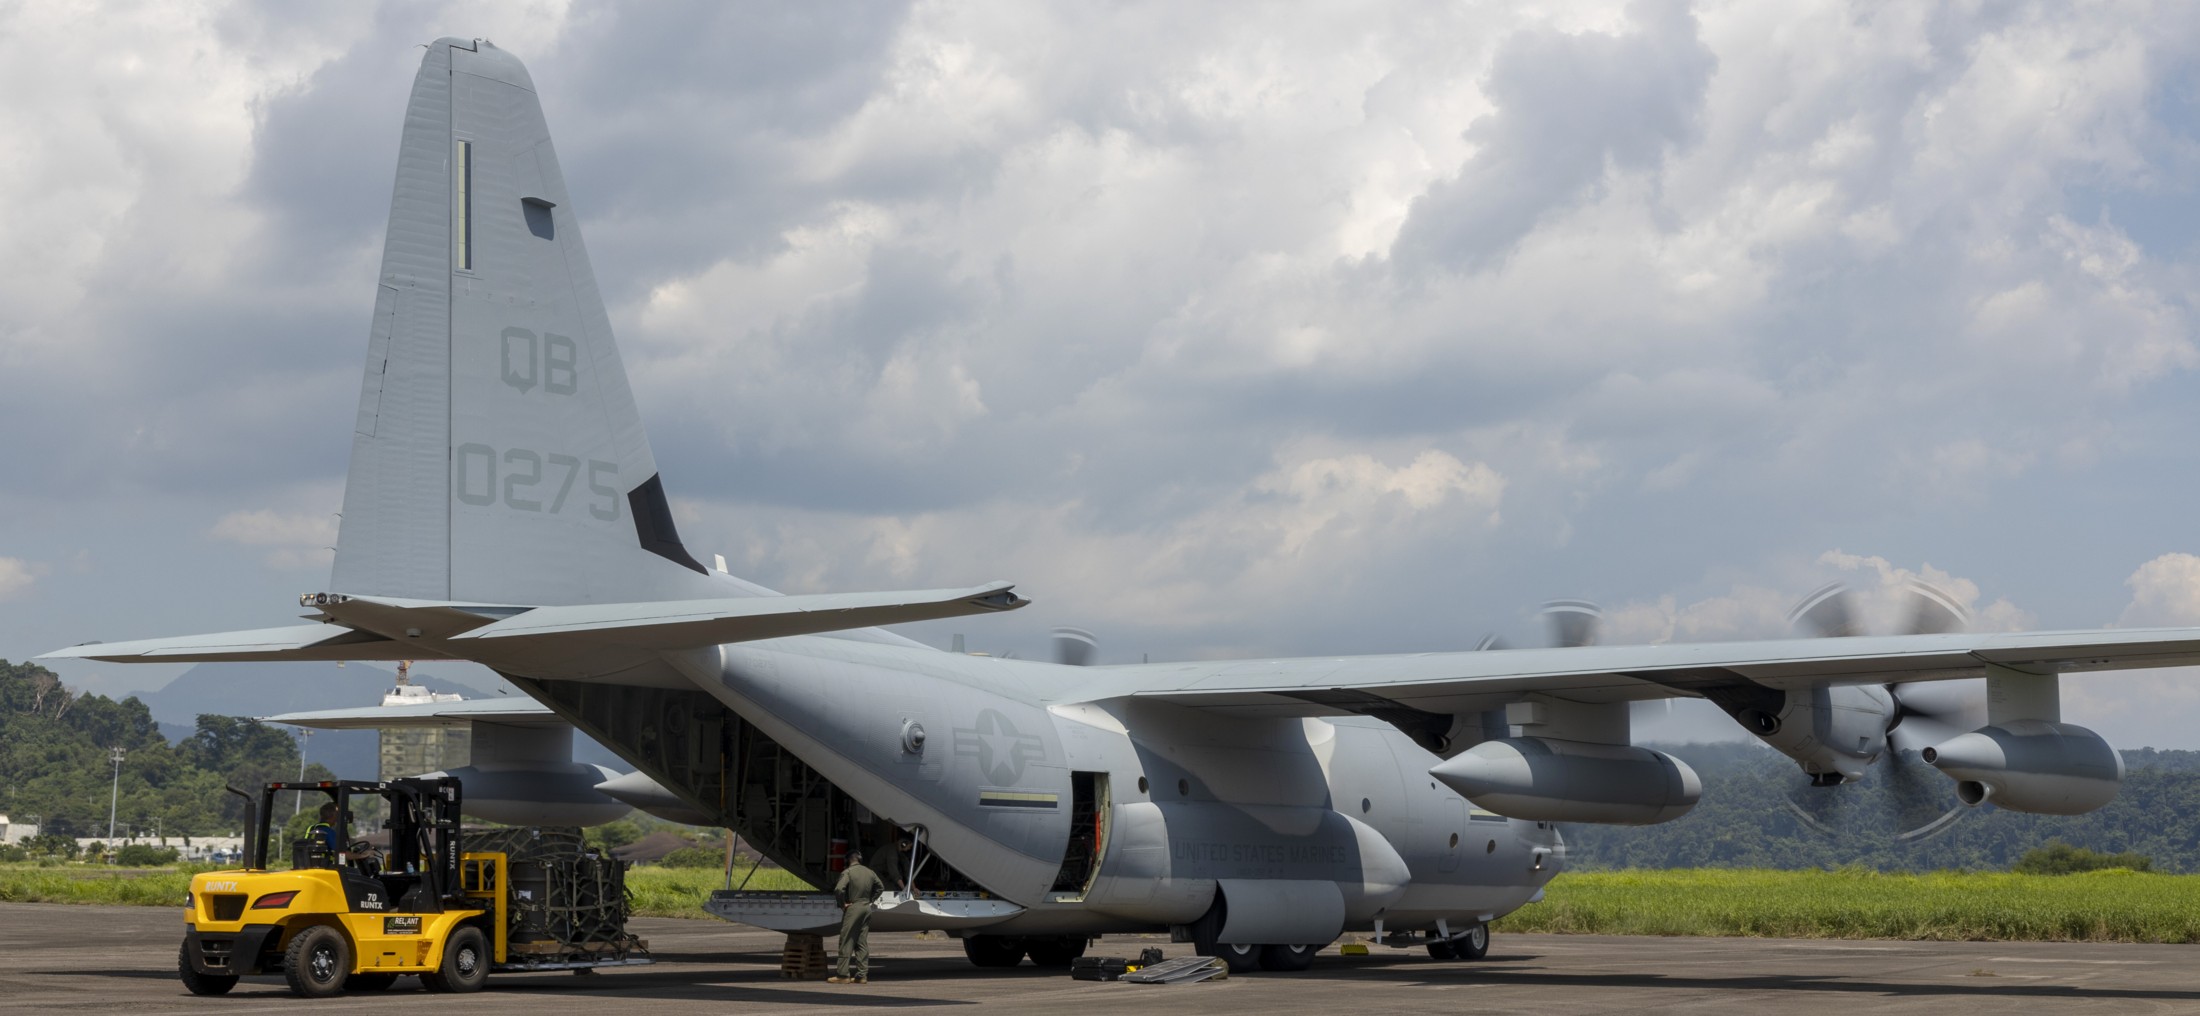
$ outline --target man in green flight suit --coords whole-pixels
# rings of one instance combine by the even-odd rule
[[[852,851],[848,857],[848,866],[837,881],[834,889],[835,897],[843,912],[838,950],[838,975],[828,978],[828,984],[868,983],[868,928],[873,903],[884,891],[884,884],[877,874],[862,864],[862,854]]]

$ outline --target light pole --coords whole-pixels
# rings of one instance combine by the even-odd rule
[[[109,848],[112,849],[116,822],[116,807],[119,789],[119,769],[125,758],[125,749],[118,746],[110,750],[110,759],[113,764],[114,772],[111,788],[109,832],[107,839]]]
[[[303,783],[307,763],[306,756],[310,738],[314,732],[312,728],[301,727],[296,729],[300,739],[299,748],[299,768],[297,781]],[[294,790],[294,818],[302,809],[303,792]]]

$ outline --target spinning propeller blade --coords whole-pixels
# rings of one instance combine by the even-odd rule
[[[1816,789],[1790,794],[1789,807],[1808,827],[1830,836],[1859,835],[1890,836],[1901,842],[1919,841],[1946,829],[1964,813],[1945,780],[1929,778],[1913,753],[1985,724],[1985,693],[1980,681],[1886,685],[1892,706],[1887,722],[1888,749],[1862,802],[1846,794],[1857,809],[1849,812],[1835,796]],[[1838,582],[1812,592],[1788,616],[1797,629],[1822,637],[1850,637],[1869,634],[1858,610],[1856,594]],[[1903,590],[1902,635],[1939,634],[1963,630],[1969,617],[1957,599],[1929,583],[1912,579]]]
[[[1055,662],[1072,666],[1085,666],[1091,663],[1097,648],[1096,637],[1088,630],[1072,627],[1058,627],[1053,630],[1052,637]]]

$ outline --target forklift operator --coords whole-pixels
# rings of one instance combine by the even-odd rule
[[[340,853],[343,845],[338,842],[338,833],[336,826],[338,815],[338,807],[334,800],[321,805],[317,822],[309,830],[308,835],[310,839],[318,840],[325,850],[328,857],[333,859]]]
[[[369,850],[365,842],[346,843],[343,838],[347,830],[338,826],[339,808],[337,802],[331,801],[320,805],[318,820],[310,827],[303,843],[309,851],[309,857],[316,852],[324,865],[356,867],[371,874],[381,866],[378,853]],[[347,811],[341,813],[344,827],[350,827],[355,817]]]

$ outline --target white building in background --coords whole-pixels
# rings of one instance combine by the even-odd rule
[[[242,836],[196,836],[187,838],[170,837],[156,845],[172,846],[179,850],[181,861],[218,861],[228,863],[241,863],[244,840]]]
[[[40,832],[39,824],[35,822],[14,822],[6,815],[0,815],[0,845],[15,845],[24,840],[38,836]]]

